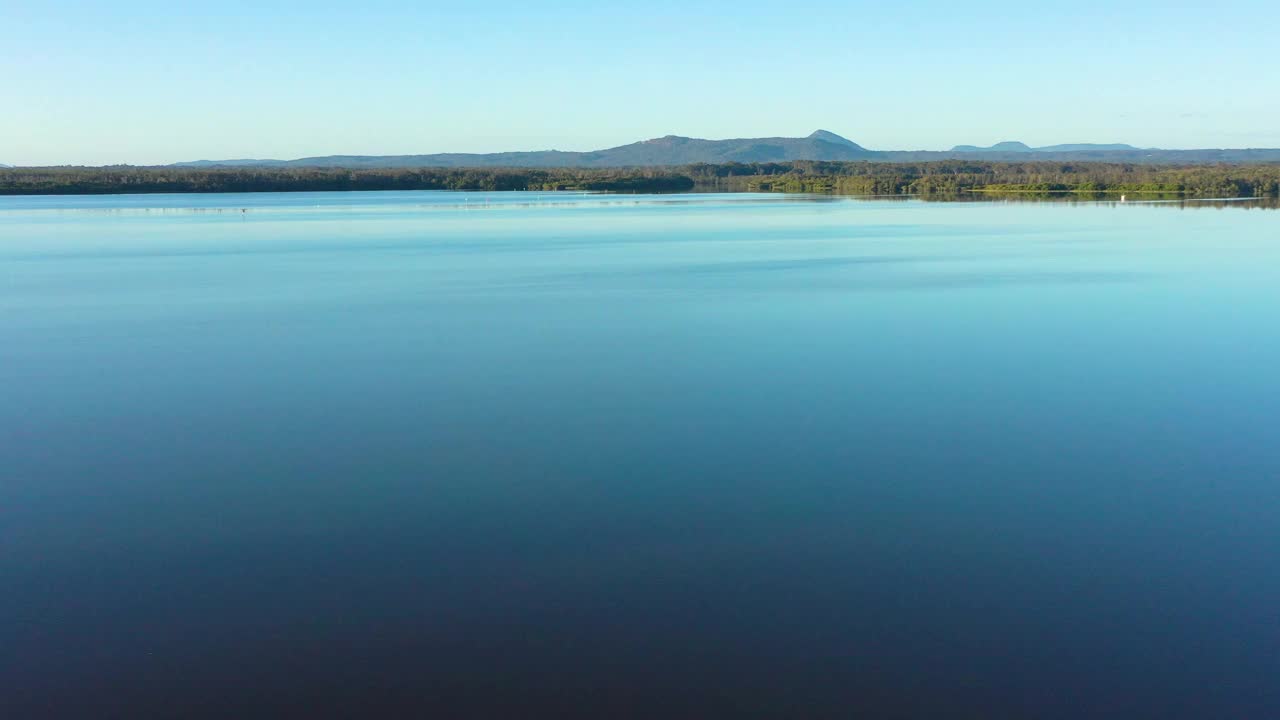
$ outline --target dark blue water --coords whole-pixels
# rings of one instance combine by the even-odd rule
[[[311,194],[0,199],[0,718],[388,717],[708,717],[1267,718],[1280,713],[1280,212],[1248,207],[888,202],[773,196],[604,197],[554,194],[327,193]]]

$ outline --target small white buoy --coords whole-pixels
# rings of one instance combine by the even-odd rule
[[[1122,194],[1120,200],[1121,202],[1125,202],[1126,200],[1126,195]]]

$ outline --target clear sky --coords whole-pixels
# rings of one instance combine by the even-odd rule
[[[650,0],[646,2],[440,2],[223,0],[197,3],[149,0],[0,0],[0,162],[15,164],[164,163],[191,159],[601,148],[668,134],[715,138],[805,134],[827,128],[872,149],[936,149],[1014,139],[1037,145],[1067,142],[1120,142],[1159,147],[1280,147],[1280,2],[1251,0],[1218,3],[1138,0],[1105,2],[858,2]]]

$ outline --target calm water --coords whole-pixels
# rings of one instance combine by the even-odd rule
[[[1280,212],[1261,208],[858,201],[788,196],[703,195],[609,197],[547,194],[323,193],[311,194],[0,199],[0,717],[233,717],[308,712],[310,717],[748,716],[797,717],[1259,718],[1280,716]]]

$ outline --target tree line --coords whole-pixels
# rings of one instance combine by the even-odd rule
[[[1280,195],[1280,164],[1169,166],[1119,163],[1005,162],[949,160],[917,163],[844,162],[800,161],[785,163],[711,165],[691,166],[685,169],[699,185],[740,191],[823,192],[877,195],[921,195],[972,192],[1003,193],[1152,193],[1204,197],[1272,197]]]
[[[734,191],[807,192],[872,195],[937,195],[972,192],[995,193],[1153,193],[1198,197],[1272,197],[1280,195],[1280,164],[1171,166],[1110,163],[1014,162],[948,160],[912,163],[802,161],[759,163],[697,164],[664,168],[405,168],[201,167],[60,167],[0,169],[0,194],[72,194],[401,190],[564,190],[626,192],[679,192],[697,189]]]
[[[675,192],[691,190],[695,183],[689,176],[664,169],[456,169],[438,168],[380,169],[236,167],[204,168],[115,166],[111,167],[60,167],[0,169],[0,194],[218,193],[237,192],[416,190],[454,190],[489,191],[534,190],[548,191],[565,190],[631,192]]]

